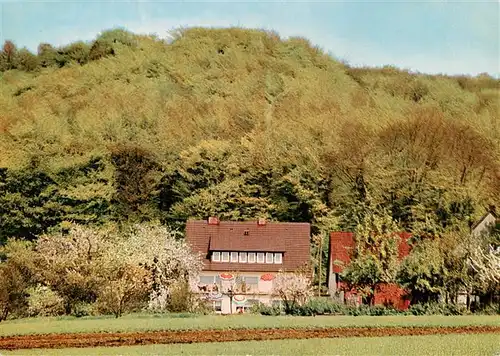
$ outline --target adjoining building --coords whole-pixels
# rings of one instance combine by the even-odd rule
[[[346,283],[342,281],[341,274],[345,268],[350,262],[352,250],[354,247],[354,232],[331,232],[330,237],[329,266],[328,273],[328,288],[331,296],[335,296],[340,302],[357,304],[361,303],[361,298],[355,289],[349,290]],[[407,309],[409,306],[409,301],[406,297],[405,291],[400,287],[394,284],[380,284],[377,289],[374,295],[374,304],[390,305],[399,309]],[[400,240],[398,258],[402,259],[408,255],[411,250],[407,240],[412,236],[408,233],[399,233]]]
[[[207,220],[188,220],[186,227],[186,238],[193,251],[202,255],[203,267],[197,288],[197,292],[202,294],[213,303],[214,309],[222,314],[244,312],[255,303],[259,302],[269,304],[280,301],[272,296],[273,283],[276,273],[280,271],[293,272],[308,265],[310,258],[310,223],[267,222],[264,218],[257,221],[220,221],[216,218],[212,217]]]

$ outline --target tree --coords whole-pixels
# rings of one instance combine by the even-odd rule
[[[185,281],[189,284],[191,289],[195,289],[199,273],[202,267],[202,262],[198,255],[193,254],[184,240],[179,240],[175,231],[171,231],[164,227],[152,225],[134,225],[127,233],[127,238],[118,243],[111,251],[118,259],[140,266],[144,266],[151,274],[152,281],[149,296],[148,308],[160,311],[167,310],[170,296],[172,291],[178,281]]]
[[[378,216],[372,213],[364,217],[363,223],[358,226],[354,235],[354,245],[350,262],[344,270],[342,276],[349,286],[359,291],[366,300],[368,304],[372,305],[374,301],[374,297],[377,286],[382,283],[395,283],[400,261],[398,259],[400,238],[396,233],[397,227],[390,216],[386,214]]]
[[[17,51],[15,44],[11,41],[10,40],[6,40],[0,52],[0,71],[4,71],[12,69],[15,69],[15,63]]]
[[[115,169],[115,175],[114,179],[116,184],[115,203],[118,211],[119,219],[144,221],[151,219],[151,200],[154,194],[155,180],[155,170],[159,167],[154,159],[154,154],[138,146],[121,144],[113,146],[111,154],[111,161]]]
[[[304,271],[289,272],[279,271],[273,281],[273,285],[272,294],[280,299],[284,304],[286,314],[293,314],[295,308],[299,307],[305,304],[313,294],[310,276]]]
[[[16,65],[15,63],[16,68],[29,72],[35,71],[38,68],[39,64],[39,58],[34,54],[25,48],[22,49],[18,51],[16,58]]]
[[[11,314],[16,314],[24,317],[27,306],[26,290],[33,280],[32,269],[35,262],[33,258],[32,247],[31,243],[24,241],[9,239],[5,245],[0,247],[0,321],[4,320]]]
[[[98,291],[103,282],[102,273],[106,270],[106,266],[109,261],[106,257],[112,251],[117,239],[113,230],[109,228],[105,229],[97,229],[75,225],[71,225],[67,233],[61,232],[53,235],[45,234],[36,241],[36,255],[37,263],[35,267],[36,275],[41,282],[49,286],[65,299],[65,311],[69,314],[78,302],[92,303],[96,301]]]
[[[444,268],[444,263],[442,251],[439,245],[439,241],[431,239],[426,239],[415,245],[409,255],[402,261],[401,268],[397,277],[398,282],[410,293],[412,304],[419,303],[438,302],[440,297],[444,292],[446,272]]]
[[[57,51],[52,45],[45,43],[41,43],[38,47],[37,52],[41,67],[46,68],[50,67],[57,66]]]
[[[491,234],[482,235],[483,243],[477,243],[471,248],[471,252],[468,256],[468,266],[472,269],[475,279],[477,279],[476,286],[476,292],[483,296],[483,300],[488,304],[493,303],[493,295],[500,293],[500,230],[494,229]]]
[[[147,297],[150,292],[152,279],[150,271],[141,266],[125,264],[122,261],[116,260],[108,261],[104,267],[104,277],[98,289],[97,296],[97,303],[99,310],[105,313],[110,312],[114,314],[116,318],[120,317],[124,313],[132,311],[139,306]]]

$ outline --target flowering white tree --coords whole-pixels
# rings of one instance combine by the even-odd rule
[[[49,286],[64,298],[66,313],[70,312],[74,304],[80,301],[89,302],[94,302],[97,296],[97,289],[102,284],[103,274],[103,268],[109,264],[106,258],[113,247],[116,234],[112,229],[95,229],[72,224],[67,234],[43,235],[36,242],[34,257],[36,261],[33,265],[33,272],[40,283]]]
[[[278,297],[283,301],[285,308],[285,313],[290,314],[296,306],[301,306],[307,302],[312,295],[312,287],[311,280],[306,272],[298,271],[293,273],[280,271],[276,276],[273,282],[273,295]]]
[[[161,311],[167,308],[170,295],[173,288],[177,288],[179,283],[183,283],[188,282],[191,289],[195,289],[202,266],[202,262],[200,257],[194,254],[184,240],[177,239],[175,232],[171,231],[165,227],[153,225],[135,225],[131,230],[127,237],[120,242],[116,249],[120,259],[145,267],[152,272],[152,289],[148,308],[154,310]]]
[[[476,246],[472,251],[469,261],[470,266],[477,272],[477,277],[484,283],[490,284],[491,283],[500,283],[500,250],[491,248],[486,253],[480,246]]]
[[[167,308],[171,291],[179,283],[195,284],[202,266],[201,259],[194,255],[183,240],[179,240],[174,232],[162,226],[144,225],[137,225],[123,232],[111,228],[97,229],[72,225],[67,234],[49,235],[42,236],[37,242],[35,252],[37,260],[36,274],[41,283],[49,286],[66,299],[66,312],[70,311],[72,305],[77,301],[93,302],[97,299],[98,303],[104,310],[113,312],[117,316],[139,305],[142,299],[149,297],[149,308],[156,310],[163,310]]]

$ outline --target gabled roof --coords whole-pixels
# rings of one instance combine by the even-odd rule
[[[482,222],[490,216],[491,216],[497,220],[499,220],[500,219],[495,212],[491,211],[489,211],[483,215],[477,222],[472,225],[471,230],[475,230]]]
[[[310,258],[310,223],[302,223],[264,222],[260,224],[256,221],[222,221],[211,224],[206,220],[188,220],[186,227],[186,238],[193,251],[203,255],[204,263],[204,270],[225,271],[277,271],[281,269],[291,270],[296,269],[308,263]],[[283,252],[283,264],[261,264],[210,262],[209,257],[210,251],[266,252]]]
[[[221,222],[220,225],[209,225],[210,242],[209,247],[209,251],[243,251],[282,252],[286,251],[285,243],[288,233],[296,230],[298,226],[291,226],[288,224],[267,224],[263,226],[259,226],[254,222],[229,222]]]
[[[341,273],[347,264],[350,262],[352,250],[354,247],[354,232],[332,232],[330,235],[330,262],[332,265],[332,269],[334,273]],[[401,259],[408,255],[410,251],[410,247],[408,243],[408,240],[412,235],[406,232],[396,233],[401,239],[398,249],[398,257]]]

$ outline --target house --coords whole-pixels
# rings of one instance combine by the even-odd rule
[[[351,301],[358,304],[360,299],[355,290],[347,290],[346,285],[341,279],[340,275],[346,266],[350,263],[351,253],[354,246],[354,233],[350,232],[332,232],[330,235],[330,252],[329,256],[328,285],[329,292],[331,296],[337,296],[341,302],[346,302]],[[375,304],[392,305],[399,309],[407,309],[409,305],[409,301],[405,299],[405,294],[404,290],[396,285],[383,284],[379,286],[374,296],[374,300]],[[411,235],[407,233],[398,233],[401,239],[399,247],[399,258],[402,259],[409,254],[410,248],[408,241]]]
[[[477,237],[486,236],[492,233],[493,229],[500,229],[500,219],[498,215],[494,206],[490,206],[488,210],[476,223],[471,226],[471,233],[472,237]],[[469,295],[465,289],[461,289],[458,293],[457,299],[457,303],[467,305],[471,302],[480,302],[479,296],[475,295]],[[500,244],[491,243],[489,248],[493,251],[500,253]]]
[[[264,218],[257,221],[220,221],[216,218],[212,217],[207,220],[188,220],[186,227],[186,239],[193,252],[202,254],[203,261],[203,267],[197,287],[197,292],[202,294],[213,303],[215,310],[225,314],[245,311],[253,304],[259,302],[269,304],[280,301],[274,299],[272,293],[273,279],[278,271],[294,271],[308,264],[310,259],[310,223],[267,222]]]
[[[497,224],[500,224],[500,218],[497,216],[495,207],[490,207],[489,211],[479,220],[471,227],[471,231],[473,236],[479,236],[483,234],[487,234],[491,232],[493,228],[495,228]]]

